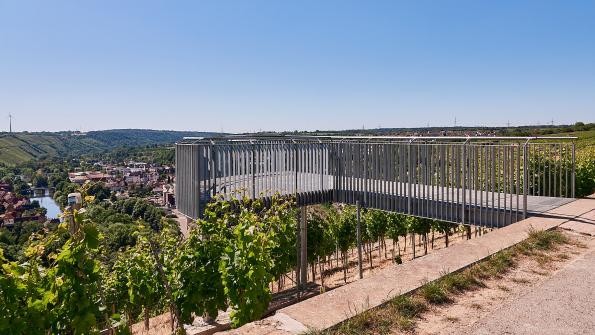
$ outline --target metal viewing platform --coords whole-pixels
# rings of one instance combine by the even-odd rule
[[[574,199],[575,161],[574,137],[443,137],[363,136],[275,136],[233,135],[224,137],[204,138],[186,138],[176,144],[176,201],[179,212],[193,219],[200,217],[206,203],[217,195],[226,199],[244,197],[268,199],[275,194],[295,196],[300,206],[328,202],[352,204],[358,201],[365,207],[460,223],[493,227],[502,227],[524,218],[528,215],[542,213]]]

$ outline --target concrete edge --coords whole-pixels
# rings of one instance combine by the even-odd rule
[[[275,328],[279,330],[287,332],[291,334],[301,334],[310,331],[307,327],[298,321],[292,318],[286,314],[279,312],[269,318],[272,320],[277,321]]]

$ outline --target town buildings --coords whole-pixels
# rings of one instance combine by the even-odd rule
[[[0,226],[12,227],[17,222],[33,221],[46,222],[46,217],[42,209],[41,209],[33,203],[27,197],[19,196],[13,192],[12,185],[5,183],[0,183]]]
[[[116,198],[120,199],[128,197],[132,193],[142,192],[146,198],[157,206],[171,208],[175,206],[173,183],[174,175],[174,167],[131,161],[121,165],[111,163],[97,162],[93,164],[94,170],[69,172],[69,180],[73,183],[82,185],[88,182],[101,182],[111,191],[115,193]]]

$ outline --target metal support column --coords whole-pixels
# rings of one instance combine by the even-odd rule
[[[571,198],[575,198],[575,144],[576,143],[572,142],[572,164],[571,183]]]
[[[359,279],[363,279],[363,274],[362,255],[361,234],[361,214],[360,201],[356,200],[357,222],[357,228],[356,232],[357,236],[358,260]]]
[[[462,156],[462,204],[461,209],[462,207],[461,218],[461,223],[465,225],[466,198],[467,192],[466,190],[467,184],[466,182],[467,178],[466,171],[467,173],[467,148],[466,141],[463,145]],[[469,226],[468,237],[469,239],[470,237],[470,228]],[[459,171],[457,171],[458,175]]]
[[[252,182],[252,196],[254,200],[256,197],[256,176],[255,171],[256,167],[255,154],[255,146],[256,145],[252,144],[251,158],[251,162]]]
[[[526,141],[523,147],[523,219],[527,219],[527,208],[528,186],[529,178],[528,173],[528,159],[527,154],[528,156],[528,151],[527,146],[529,141]],[[518,212],[518,207],[517,210]]]

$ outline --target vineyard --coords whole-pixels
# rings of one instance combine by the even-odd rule
[[[284,303],[290,303],[356,280],[362,272],[367,275],[376,269],[401,263],[449,245],[491,231],[483,227],[466,225],[380,210],[335,203],[299,207],[295,197],[275,195],[265,200],[221,196],[211,199],[187,237],[183,238],[176,223],[138,198],[87,206],[86,211],[67,214],[68,220],[55,228],[46,227],[30,235],[22,250],[0,250],[0,334],[95,334],[105,331],[112,334],[130,334],[132,324],[142,321],[148,330],[150,317],[167,313],[173,333],[184,334],[184,324],[190,324],[197,316],[211,321],[224,311],[230,311],[231,326],[236,327],[260,318]],[[540,195],[547,190],[567,190],[566,172],[573,156],[561,149],[552,159],[540,154],[528,162],[531,193]],[[579,150],[576,156],[576,192],[579,196],[592,193],[595,188],[595,156],[591,148]],[[496,178],[494,188],[500,189],[500,179]]]
[[[163,219],[162,229],[156,232],[139,222],[135,245],[117,254],[111,261],[100,243],[103,238],[95,223],[86,218],[84,213],[74,213],[71,226],[63,223],[54,231],[32,236],[32,242],[26,251],[26,262],[10,262],[1,256],[0,334],[90,334],[109,328],[116,334],[128,334],[132,323],[143,319],[148,328],[149,317],[170,311],[172,331],[183,333],[183,324],[191,323],[195,315],[215,319],[220,311],[231,309],[232,326],[236,327],[260,318],[267,312],[274,293],[292,286],[299,275],[297,252],[299,245],[299,214],[293,199],[288,197],[276,197],[267,208],[258,200],[215,201],[209,204],[203,219],[199,220],[187,239],[183,239],[175,226]],[[361,241],[367,268],[378,266],[383,262],[403,262],[406,252],[411,257],[429,252],[440,234],[444,244],[448,245],[448,239],[458,228],[453,224],[375,210],[364,210],[361,219]],[[341,284],[330,281],[340,273],[343,281],[347,283],[356,246],[357,213],[354,207],[328,204],[309,211],[307,221],[309,281],[319,281],[321,290]],[[45,249],[56,249],[53,253],[45,255]],[[49,260],[46,266],[41,260],[45,258]]]

